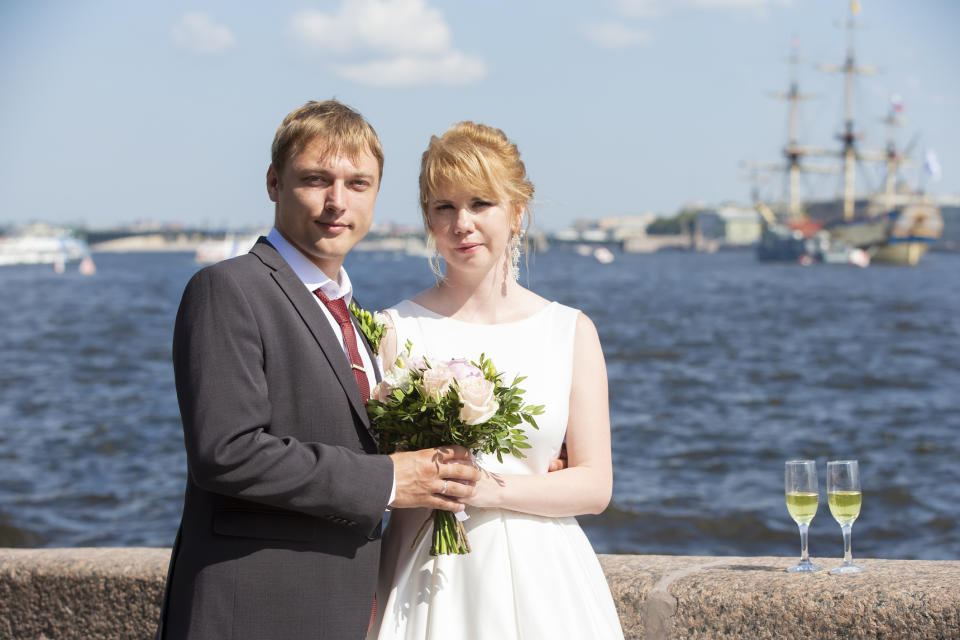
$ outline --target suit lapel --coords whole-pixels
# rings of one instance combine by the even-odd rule
[[[360,418],[367,432],[372,436],[372,432],[368,416],[354,375],[344,354],[339,337],[334,331],[318,306],[317,301],[275,249],[262,237],[251,251],[259,257],[264,263],[273,268],[272,277],[285,294],[314,337],[340,383],[355,412]]]

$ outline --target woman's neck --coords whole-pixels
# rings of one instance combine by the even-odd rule
[[[433,310],[443,315],[466,321],[480,323],[496,323],[512,320],[517,311],[517,298],[522,296],[524,290],[516,281],[505,276],[503,268],[496,268],[485,274],[474,274],[467,272],[448,271],[440,282],[433,288],[428,290],[418,297]]]

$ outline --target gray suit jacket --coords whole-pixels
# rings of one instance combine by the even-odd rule
[[[249,254],[199,270],[187,285],[178,311],[173,344],[173,360],[189,470],[182,519],[173,551],[157,638],[165,639],[297,640],[306,638],[346,640],[364,637],[375,589],[381,521],[393,481],[392,461],[377,453],[360,393],[339,340],[308,290],[267,240],[262,237]]]

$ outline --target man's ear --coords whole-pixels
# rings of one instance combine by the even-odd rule
[[[266,186],[270,200],[277,203],[279,199],[279,191],[280,187],[279,180],[279,175],[272,164],[268,168],[266,179]]]

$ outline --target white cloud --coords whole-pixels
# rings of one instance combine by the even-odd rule
[[[216,24],[208,15],[196,12],[188,12],[183,15],[179,23],[172,28],[172,36],[175,43],[179,46],[187,50],[198,53],[218,53],[226,50],[235,44],[235,39],[229,28],[223,25]]]
[[[650,44],[653,40],[651,33],[644,29],[640,29],[613,22],[588,24],[585,28],[585,33],[588,39],[605,48],[618,49]]]
[[[480,58],[462,53],[454,47],[451,31],[440,11],[427,6],[425,0],[345,0],[334,14],[310,9],[299,11],[291,19],[290,30],[294,37],[306,48],[335,55],[333,70],[342,76],[358,83],[373,86],[462,85],[476,81],[486,76],[486,66]]]
[[[358,83],[379,87],[403,87],[429,85],[466,85],[483,78],[486,73],[486,67],[482,60],[464,55],[458,52],[453,52],[444,56],[422,57],[399,57],[376,60],[364,63],[338,65],[337,70],[342,76]]]
[[[748,16],[758,20],[764,20],[769,17],[770,8],[791,6],[796,0],[617,0],[617,11],[623,18],[649,21],[678,13],[705,12],[730,12]],[[647,45],[653,42],[651,31],[615,22],[589,24],[584,30],[588,39],[600,46],[617,49],[640,45]]]

